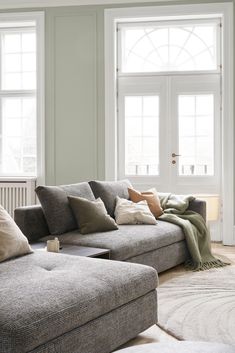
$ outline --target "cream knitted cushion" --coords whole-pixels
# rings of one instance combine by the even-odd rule
[[[157,224],[157,222],[155,218],[151,212],[149,208],[146,200],[141,201],[137,203],[135,203],[129,200],[123,199],[118,197],[116,198],[115,219],[117,224],[149,224],[153,225]]]
[[[0,206],[0,262],[10,258],[22,255],[33,252],[29,244],[27,238],[23,234],[12,218],[2,206]]]

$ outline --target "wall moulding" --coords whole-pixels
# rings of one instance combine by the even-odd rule
[[[129,4],[134,3],[142,3],[149,2],[149,0],[127,0],[129,1],[123,0],[24,0],[26,1],[20,0],[0,0],[0,9],[26,8],[45,7],[71,6],[92,5],[105,5],[124,4],[128,2]],[[165,2],[174,1],[178,1],[176,0],[165,0]],[[155,0],[153,2],[159,2],[162,0]]]

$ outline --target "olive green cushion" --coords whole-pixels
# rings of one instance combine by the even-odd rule
[[[116,223],[112,217],[108,215],[107,211],[102,200],[99,197],[96,201],[91,201],[84,198],[78,197],[69,196],[68,199],[79,228],[81,234],[85,234],[97,232],[102,232],[119,229]]]

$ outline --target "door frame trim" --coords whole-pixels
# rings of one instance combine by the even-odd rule
[[[153,6],[122,8],[109,9],[105,10],[105,54],[105,154],[105,180],[117,180],[117,91],[116,68],[117,53],[116,52],[116,29],[118,22],[132,21],[139,18],[148,20],[159,19],[171,19],[176,17],[180,18],[201,17],[209,18],[217,16],[221,17],[223,29],[223,46],[222,69],[223,76],[222,87],[222,105],[224,108],[222,112],[222,194],[223,220],[223,241],[224,245],[235,245],[234,204],[234,144],[233,142],[234,134],[233,111],[234,113],[233,100],[234,96],[233,67],[233,2],[217,3],[201,4],[183,5]]]

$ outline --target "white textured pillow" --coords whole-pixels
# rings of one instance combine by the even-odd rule
[[[12,218],[2,206],[0,206],[0,262],[10,258],[33,252],[29,244],[27,238],[23,234]]]
[[[137,203],[135,203],[129,200],[123,199],[122,199],[118,197],[116,198],[115,219],[117,224],[150,224],[154,225],[158,223],[157,222],[155,218],[151,212],[148,206],[147,201],[141,201]]]

